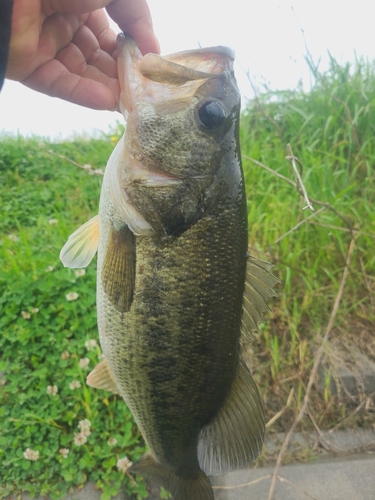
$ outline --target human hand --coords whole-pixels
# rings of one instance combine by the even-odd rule
[[[135,39],[142,53],[159,52],[158,42],[153,32],[149,9],[145,0],[14,0],[12,20],[12,31],[6,78],[18,81],[37,91],[94,109],[116,109],[119,92],[116,57],[116,34],[110,28],[104,8],[121,29]]]

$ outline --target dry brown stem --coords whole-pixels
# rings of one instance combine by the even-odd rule
[[[293,169],[297,178],[297,190],[301,193],[305,200],[307,204],[307,206],[303,208],[310,208],[310,210],[314,211],[314,209],[307,194],[306,188],[305,187],[303,183],[301,175],[296,165],[296,161],[298,162],[302,170],[302,164],[298,158],[294,156],[292,149],[290,144],[287,144],[288,150],[289,148],[290,155],[286,157],[286,159],[291,160]]]
[[[318,215],[327,208],[323,206],[319,210],[315,212],[315,211],[306,218],[302,220],[298,223],[292,228],[280,237],[274,241],[275,244],[280,242],[280,241],[300,227],[302,225],[307,222],[314,217]]]
[[[313,224],[318,226],[341,231],[348,232],[349,232],[357,236],[366,236],[375,239],[375,234],[364,232],[361,231],[357,229],[353,229],[351,230],[348,228],[332,225],[326,224],[319,222],[315,221],[311,221],[310,224]]]
[[[268,474],[250,482],[232,486],[213,486],[213,489],[221,489],[228,490],[240,488],[250,486],[258,483],[262,481],[271,477],[272,475],[273,474]]]
[[[246,155],[242,155],[242,158],[244,158],[252,162],[271,173],[292,185],[293,187],[297,188],[297,183],[293,181],[285,176],[279,173],[267,166],[257,160],[254,159]]]
[[[325,444],[327,450],[329,450],[334,451],[338,453],[344,451],[344,449],[337,446],[325,437],[324,434],[319,427],[310,409],[308,409],[308,414],[313,424],[319,435],[319,437],[316,441],[313,447],[314,448],[315,448],[319,441],[320,441]]]
[[[283,414],[287,408],[289,408],[292,402],[293,397],[294,393],[294,387],[292,387],[291,391],[290,391],[286,405],[276,414],[268,421],[265,427],[268,428],[272,426]]]
[[[309,498],[313,500],[317,500],[317,499],[305,491],[297,485],[294,483],[280,476],[278,476],[278,480],[279,478],[280,482],[284,482],[290,485],[305,495]]]
[[[48,151],[48,152],[58,157],[71,163],[81,169],[89,173],[90,174],[103,177],[102,176],[104,175],[103,171],[99,170],[95,170],[90,167],[91,166],[86,165],[82,165],[67,157],[51,150]]]
[[[303,196],[303,194],[300,189],[297,183],[279,173],[275,171],[269,167],[254,159],[244,154],[242,157],[252,162],[271,173],[277,177],[282,179],[292,185],[299,193],[299,194]],[[352,236],[353,239],[355,235],[353,231],[353,228],[349,220],[339,212],[331,205],[328,203],[317,200],[310,197],[310,202],[329,209],[334,213],[347,225],[348,229]],[[301,164],[299,160],[297,161]]]
[[[320,346],[316,352],[314,363],[311,371],[302,406],[297,416],[285,438],[280,450],[276,463],[272,478],[271,484],[268,497],[268,500],[272,500],[276,484],[276,481],[280,467],[291,438],[298,424],[303,417],[308,407],[310,395],[315,379],[316,375],[324,350],[325,343],[327,340],[332,330],[337,313],[342,297],[344,289],[349,273],[349,267],[352,255],[355,245],[354,237],[350,243],[345,266],[339,288],[331,313],[327,327]]]
[[[337,430],[340,426],[351,418],[359,412],[366,404],[368,400],[370,400],[375,397],[375,392],[373,392],[359,404],[355,410],[349,415],[341,421],[337,423],[334,427],[330,429],[327,433],[328,434],[332,433]]]

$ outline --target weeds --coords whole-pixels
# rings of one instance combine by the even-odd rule
[[[245,173],[247,186],[253,186],[248,201],[249,212],[250,240],[254,249],[277,264],[283,286],[279,296],[280,307],[274,310],[271,324],[262,329],[258,345],[254,347],[257,379],[266,395],[267,415],[275,430],[286,430],[287,435],[280,451],[268,499],[273,497],[279,467],[285,456],[290,438],[298,424],[305,430],[355,425],[370,426],[374,424],[375,411],[373,395],[366,394],[358,384],[358,396],[338,389],[338,394],[332,394],[330,379],[334,378],[339,389],[341,383],[332,363],[328,363],[331,369],[323,377],[323,384],[319,385],[316,375],[322,359],[329,359],[328,334],[339,348],[335,354],[336,362],[353,364],[357,352],[361,352],[373,360],[374,332],[374,259],[368,251],[373,244],[375,220],[374,203],[375,189],[373,124],[375,117],[375,74],[373,65],[358,62],[354,69],[347,65],[341,69],[333,59],[330,70],[322,75],[312,66],[316,82],[311,92],[267,92],[251,103],[246,113],[242,130],[245,153]],[[290,428],[284,428],[278,410],[286,401],[292,387],[296,389],[294,401],[287,400],[297,416]],[[294,174],[285,160],[298,157],[305,192],[300,181],[293,182]],[[280,372],[275,369],[275,344],[268,340],[275,336],[279,339],[277,358],[289,360]],[[362,347],[352,333],[366,331],[367,348]],[[309,201],[319,209],[309,215],[302,210]],[[272,226],[267,220],[263,215],[265,211],[272,212]],[[323,344],[320,336],[328,323]],[[347,255],[351,256],[350,267],[345,265]],[[287,147],[290,143],[293,148],[293,154]],[[340,287],[345,282],[345,294]],[[336,302],[341,296],[340,309]],[[274,180],[270,185],[270,172]],[[265,147],[258,147],[262,140]]]
[[[57,145],[19,138],[1,142],[1,195],[6,204],[6,212],[1,220],[0,319],[0,383],[0,499],[11,493],[26,491],[30,494],[50,495],[52,499],[64,497],[72,486],[80,487],[87,481],[93,481],[103,492],[102,499],[109,499],[121,489],[134,498],[147,498],[146,484],[140,480],[137,484],[125,475],[120,462],[125,456],[135,462],[144,452],[144,444],[130,413],[120,398],[89,388],[85,382],[88,373],[98,362],[100,350],[97,344],[95,293],[95,269],[71,271],[63,268],[58,259],[59,251],[71,231],[97,208],[100,185],[99,179],[80,171],[48,152],[52,148],[65,153],[68,148],[70,156],[102,168],[113,147],[109,140]],[[82,427],[84,421],[90,424]]]
[[[375,261],[373,249],[375,236],[375,134],[375,73],[373,65],[360,62],[353,68],[338,66],[332,59],[330,70],[322,76],[315,71],[316,83],[310,93],[298,91],[266,92],[249,104],[242,117],[241,140],[248,200],[249,240],[251,252],[273,263],[281,283],[267,325],[262,325],[251,350],[251,366],[264,399],[268,432],[294,429],[298,425],[305,429],[327,429],[353,425],[370,426],[374,424],[373,395],[360,394],[348,400],[331,391],[330,379],[335,373],[325,373],[321,389],[316,390],[311,377],[317,352],[325,359],[331,350],[318,351],[339,291],[344,269],[348,269],[345,287],[329,333],[341,346],[352,345],[375,361],[374,317]],[[61,266],[57,255],[69,234],[97,212],[101,179],[98,170],[103,168],[120,134],[120,129],[110,138],[54,144],[35,139],[3,138],[0,144],[0,201],[2,205],[0,257],[0,349],[1,353],[0,418],[0,496],[25,491],[60,498],[72,487],[92,480],[108,499],[121,489],[137,498],[147,497],[146,485],[141,481],[136,485],[126,474],[125,454],[132,462],[142,455],[144,446],[128,409],[118,397],[85,386],[86,373],[98,362],[94,266],[78,274]],[[291,160],[295,162],[301,179],[296,182]],[[352,253],[350,267],[344,267],[350,246]],[[307,201],[311,202],[315,212],[304,211]],[[305,196],[299,195],[297,182],[305,188]]]

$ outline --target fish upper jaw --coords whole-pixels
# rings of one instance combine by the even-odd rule
[[[135,107],[135,99],[140,87],[140,80],[139,76],[138,65],[142,57],[142,55],[135,42],[131,38],[123,36],[125,34],[120,33],[117,38],[118,55],[117,62],[118,73],[121,91],[120,94],[119,108],[126,120],[129,113],[133,111]]]
[[[120,33],[117,38],[118,54],[118,74],[121,88],[119,108],[125,118],[135,109],[139,98],[143,100],[164,105],[168,102],[169,108],[174,99],[180,104],[189,100],[203,83],[209,79],[228,71],[233,75],[233,68],[234,54],[232,50],[223,46],[191,50],[164,56],[153,54],[142,55],[133,39]]]

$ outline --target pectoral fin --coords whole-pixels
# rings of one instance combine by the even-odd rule
[[[94,388],[106,390],[112,392],[116,394],[121,394],[112,376],[110,369],[106,360],[103,360],[92,370],[88,376],[86,381],[88,385]]]
[[[65,267],[74,268],[84,268],[90,263],[96,253],[99,241],[99,224],[98,215],[97,215],[84,224],[69,236],[68,240],[60,252],[60,259]]]
[[[232,388],[223,406],[207,426],[202,429],[198,446],[198,457],[199,465],[206,475],[218,475],[225,474],[233,470],[246,465],[257,457],[261,450],[264,438],[265,429],[263,409],[257,387],[245,363],[241,360],[238,368],[237,375],[233,383]]]
[[[251,339],[253,331],[257,329],[259,323],[264,321],[263,313],[271,308],[266,304],[270,297],[277,295],[273,288],[273,286],[280,281],[270,272],[272,265],[264,261],[249,255],[247,263],[245,287],[243,299],[242,331],[245,337]]]
[[[104,290],[111,302],[118,311],[123,312],[129,311],[133,298],[135,278],[136,251],[135,246],[135,237],[131,230],[125,225],[119,231],[112,227],[109,237],[109,241],[104,260],[101,276]]]

